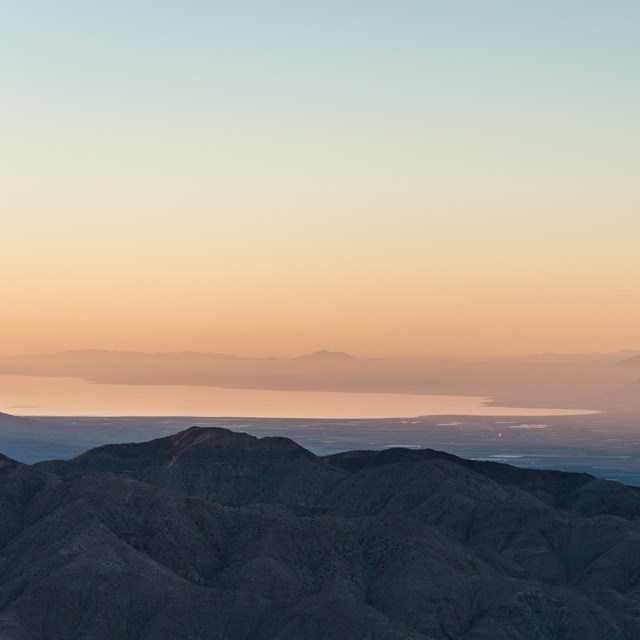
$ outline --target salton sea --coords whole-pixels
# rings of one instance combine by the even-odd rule
[[[277,391],[178,385],[137,385],[95,384],[78,378],[25,376],[0,376],[0,410],[16,415],[63,416],[73,415],[92,416],[115,416],[132,415],[163,416],[172,415],[283,418],[388,418],[429,415],[537,416],[560,415],[584,415],[592,412],[586,410],[568,409],[522,408],[487,406],[490,399],[478,396],[426,395],[388,393],[364,393]]]

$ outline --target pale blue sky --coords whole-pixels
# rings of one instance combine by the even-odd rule
[[[0,2],[3,132],[18,154],[54,153],[47,142],[65,157],[89,151],[157,157],[165,147],[177,151],[167,168],[190,170],[187,155],[216,157],[208,147],[216,147],[218,155],[235,163],[248,146],[295,173],[295,166],[332,170],[327,165],[376,167],[385,174],[445,165],[461,172],[483,158],[486,171],[544,170],[547,163],[577,179],[602,169],[615,169],[622,183],[636,170],[629,162],[637,161],[640,60],[640,3],[633,1],[435,1],[249,2],[32,1]]]

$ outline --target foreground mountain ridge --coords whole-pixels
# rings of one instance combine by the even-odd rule
[[[193,427],[172,436],[137,444],[105,445],[69,461],[52,461],[30,466],[0,457],[0,636],[3,640],[240,639],[495,639],[639,639],[640,635],[640,490],[582,474],[525,470],[500,464],[470,461],[432,450],[355,451],[319,458],[287,438],[259,438],[222,429]]]

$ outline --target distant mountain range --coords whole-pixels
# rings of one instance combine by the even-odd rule
[[[580,474],[525,470],[494,463],[468,461],[433,450],[356,451],[319,458],[286,438],[258,438],[217,428],[191,428],[172,436],[142,443],[102,446],[69,461],[44,462],[30,467],[0,456],[0,637],[4,640],[197,640],[507,640],[631,640],[640,637],[638,589],[640,585],[640,490]]]
[[[310,354],[299,357],[298,360],[317,361],[324,362],[322,361],[339,362],[351,362],[360,360],[356,357],[344,352],[340,352],[324,350],[320,350]]]
[[[616,395],[608,392],[630,385],[638,379],[638,352],[629,350],[610,354],[574,354],[570,356],[545,355],[493,361],[439,361],[364,359],[342,352],[322,350],[295,358],[242,358],[219,353],[177,352],[167,353],[119,352],[96,350],[80,350],[51,354],[40,354],[0,358],[0,375],[18,375],[74,377],[101,384],[210,386],[227,388],[290,391],[356,392],[478,396],[492,398],[496,404],[510,406],[593,409],[616,409]]]
[[[596,400],[602,402],[603,405],[616,407],[620,409],[629,409],[640,410],[640,379],[628,384],[609,390]]]
[[[640,355],[635,355],[637,356],[630,357],[619,361],[618,364],[621,366],[627,366],[640,367]]]
[[[258,361],[263,360],[269,361],[276,360],[292,361],[304,359],[309,360],[358,360],[356,357],[341,351],[320,350],[292,358],[277,358],[273,357],[261,358],[245,357],[216,352],[181,351],[176,352],[117,351],[101,349],[78,349],[52,353],[39,353],[0,357],[0,361],[4,360],[39,359],[63,360],[102,359],[124,359],[135,358],[154,359],[161,358],[184,359],[225,359]]]
[[[478,362],[478,359],[450,358],[445,359],[421,358],[406,359],[380,358],[360,358],[343,351],[333,351],[324,349],[290,358],[280,358],[271,356],[266,358],[239,356],[217,352],[182,351],[170,352],[123,351],[100,349],[78,349],[59,352],[28,354],[0,357],[0,362],[5,361],[35,360],[44,359],[48,360],[119,359],[193,359],[268,361],[313,361],[322,362],[326,361],[337,362],[370,361],[381,362]],[[542,353],[507,357],[480,359],[486,362],[550,362],[554,363],[571,362],[607,362],[640,361],[640,350],[627,349],[614,352],[569,353]]]
[[[516,356],[508,359],[511,360],[537,362],[586,362],[615,363],[623,361],[636,356],[640,357],[640,350],[626,349],[613,352],[567,353],[568,354],[559,353],[550,353],[534,354],[523,356]]]

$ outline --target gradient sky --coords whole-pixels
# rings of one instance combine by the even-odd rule
[[[295,355],[321,348],[344,350],[363,356],[483,356],[545,351],[611,350],[640,346],[640,4],[635,0],[475,0],[173,1],[0,0],[0,354],[87,348],[220,351],[244,355]]]

